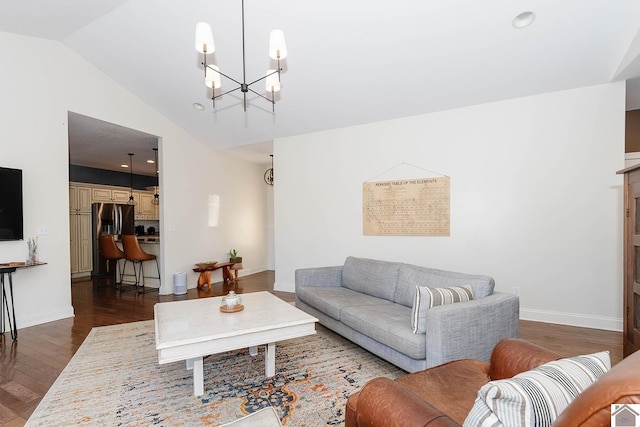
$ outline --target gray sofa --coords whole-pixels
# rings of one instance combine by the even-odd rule
[[[516,295],[494,292],[494,281],[491,277],[458,273],[399,263],[348,257],[343,266],[298,269],[295,273],[296,307],[318,318],[321,324],[380,357],[409,372],[415,372],[453,360],[469,358],[488,361],[492,350],[497,342],[504,338],[519,337],[519,300]],[[412,333],[412,308],[417,286],[427,286],[431,288],[440,288],[471,285],[473,292],[473,300],[434,307],[426,311],[426,333]]]

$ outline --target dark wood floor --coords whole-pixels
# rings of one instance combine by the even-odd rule
[[[22,426],[34,410],[41,399],[67,364],[93,327],[153,319],[153,305],[158,302],[191,299],[225,295],[234,285],[214,284],[210,290],[199,291],[193,288],[184,296],[149,294],[139,295],[133,292],[116,291],[111,284],[104,280],[75,280],[72,284],[72,302],[75,312],[75,317],[19,330],[18,341],[12,341],[9,332],[0,337],[0,426]],[[612,363],[617,363],[622,357],[622,333],[533,322],[521,321],[521,337],[565,355],[583,354],[607,349],[611,351]],[[243,293],[267,290],[287,301],[293,301],[295,294],[273,291],[274,271],[269,271],[239,278],[235,291]]]

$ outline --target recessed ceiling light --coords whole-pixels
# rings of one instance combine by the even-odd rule
[[[519,29],[524,28],[530,25],[535,19],[535,13],[531,11],[524,11],[516,16],[513,21],[512,24],[514,28]]]
[[[120,167],[123,168],[127,168],[130,166],[126,164],[121,164]]]
[[[193,103],[193,107],[197,110],[201,111],[205,109],[205,108],[202,104],[198,103]]]

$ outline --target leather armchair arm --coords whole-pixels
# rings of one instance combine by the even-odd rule
[[[491,380],[498,380],[510,378],[520,373],[528,371],[548,362],[559,359],[563,356],[530,342],[520,339],[504,339],[499,342],[494,349],[491,355],[489,371],[489,376]]]
[[[459,427],[459,425],[450,418],[412,392],[409,388],[402,384],[387,378],[380,377],[369,381],[362,389],[357,399],[357,404],[354,418],[357,426],[381,426],[390,427],[394,426],[411,427]]]

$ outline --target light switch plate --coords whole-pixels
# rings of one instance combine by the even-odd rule
[[[40,235],[48,235],[50,234],[49,229],[49,227],[45,225],[39,225],[37,229],[37,234]]]

